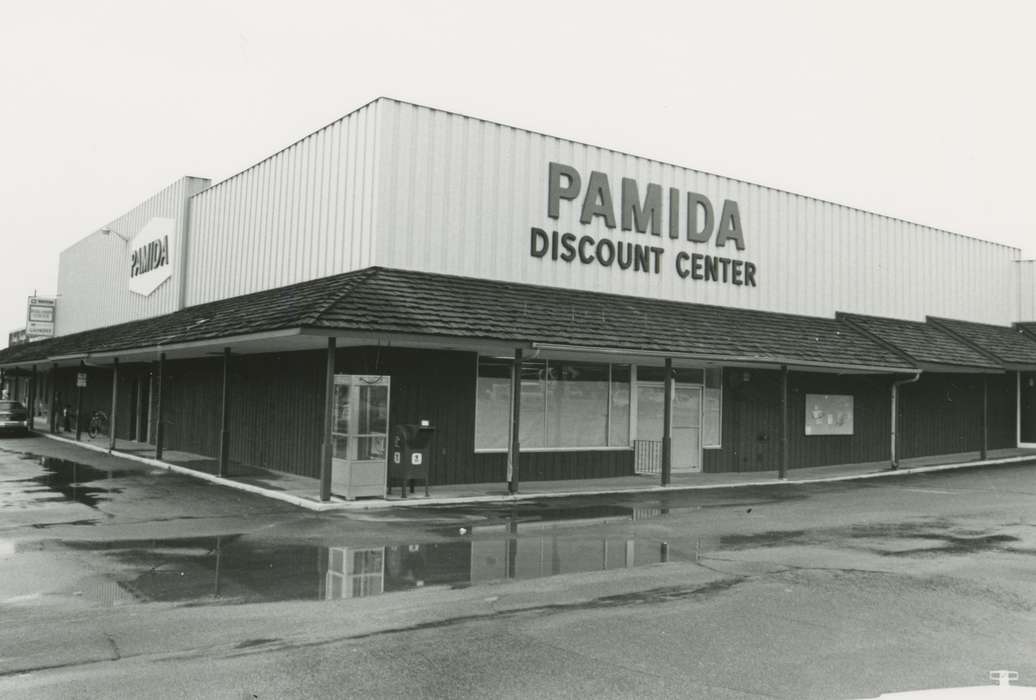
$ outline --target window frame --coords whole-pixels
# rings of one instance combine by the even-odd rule
[[[542,358],[535,358],[544,362],[545,372],[543,398],[543,435],[545,441],[548,434],[548,386],[551,363],[577,363],[602,365],[607,367],[608,385],[605,430],[605,443],[610,442],[612,422],[613,368],[616,363]],[[478,387],[479,373],[482,359],[512,361],[509,373],[508,435],[510,431],[510,416],[513,399],[510,395],[513,387],[513,359],[499,356],[477,354],[474,368],[475,378],[475,405],[473,415],[473,433],[474,453],[479,454],[504,453],[508,451],[508,447],[479,447],[477,434],[479,403]],[[632,409],[627,416],[627,444],[622,445],[570,446],[522,446],[520,450],[524,453],[541,452],[633,451],[632,438],[633,425]],[[631,368],[628,382],[632,395],[635,378],[634,365],[630,363]],[[523,363],[529,360],[523,357]]]

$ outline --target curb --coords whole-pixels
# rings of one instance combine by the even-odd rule
[[[112,456],[133,461],[241,491],[280,501],[315,512],[359,510],[371,510],[387,508],[454,505],[488,503],[515,503],[521,501],[596,496],[669,493],[769,486],[802,485],[904,476],[969,468],[1035,461],[1036,454],[950,464],[922,466],[893,471],[888,470],[836,476],[795,479],[771,479],[736,483],[638,487],[621,489],[613,488],[607,489],[477,496],[465,496],[442,498],[371,501],[350,501],[338,499],[325,503],[217,476],[158,460],[74,440],[51,434],[32,431],[36,435]]]
[[[219,485],[277,500],[312,510],[332,510],[337,504],[333,503],[325,504],[273,490],[239,482],[158,460],[82,442],[47,433],[34,433],[36,435],[115,457],[134,461],[171,472],[188,476]]]

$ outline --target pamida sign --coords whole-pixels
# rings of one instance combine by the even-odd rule
[[[134,293],[146,296],[151,294],[172,275],[171,256],[175,239],[174,220],[169,218],[155,217],[150,220],[129,243],[131,250],[129,264],[129,277],[128,288]]]
[[[593,170],[585,181],[577,168],[552,161],[548,167],[547,217],[560,220],[562,207],[578,207],[580,225],[590,225],[600,221],[609,231],[604,237],[533,227],[530,234],[530,255],[535,258],[608,267],[644,274],[675,274],[686,280],[756,287],[758,270],[754,262],[721,254],[732,248],[739,252],[747,249],[738,203],[726,198],[717,209],[706,195],[670,187],[664,192],[660,184],[647,183],[642,198],[640,185],[634,179],[622,177],[617,199],[607,174]]]

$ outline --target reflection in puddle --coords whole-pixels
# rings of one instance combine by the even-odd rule
[[[70,461],[55,458],[30,456],[25,459],[37,462],[42,466],[43,473],[25,481],[37,484],[52,492],[59,494],[64,499],[82,504],[95,509],[100,501],[107,500],[110,494],[120,493],[121,489],[113,487],[111,481],[137,472],[98,469],[94,467]],[[55,498],[42,500],[60,500]]]
[[[107,587],[104,600],[133,598],[138,601],[187,602],[198,604],[267,602],[293,600],[329,600],[369,596],[435,586],[460,587],[509,580],[521,580],[573,573],[621,569],[668,561],[671,553],[667,544],[629,537],[545,534],[525,537],[477,538],[449,542],[362,547],[330,547],[253,542],[239,535],[206,538],[109,542],[68,542],[68,548],[100,552],[117,561],[125,572],[111,577],[126,594],[114,597]]]

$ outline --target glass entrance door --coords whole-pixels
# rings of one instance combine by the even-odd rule
[[[701,408],[702,392],[700,386],[685,386],[677,385],[674,392],[673,403],[672,423],[673,471],[701,472]]]
[[[343,375],[335,375],[334,394],[334,419],[332,429],[333,448],[332,461],[333,472],[332,490],[348,497],[384,495],[386,487],[389,397],[390,377],[370,375]]]
[[[675,384],[672,411],[672,472],[701,472],[701,410],[702,391],[699,385]],[[637,382],[637,415],[636,440],[662,442],[664,418],[664,385],[657,382]]]

